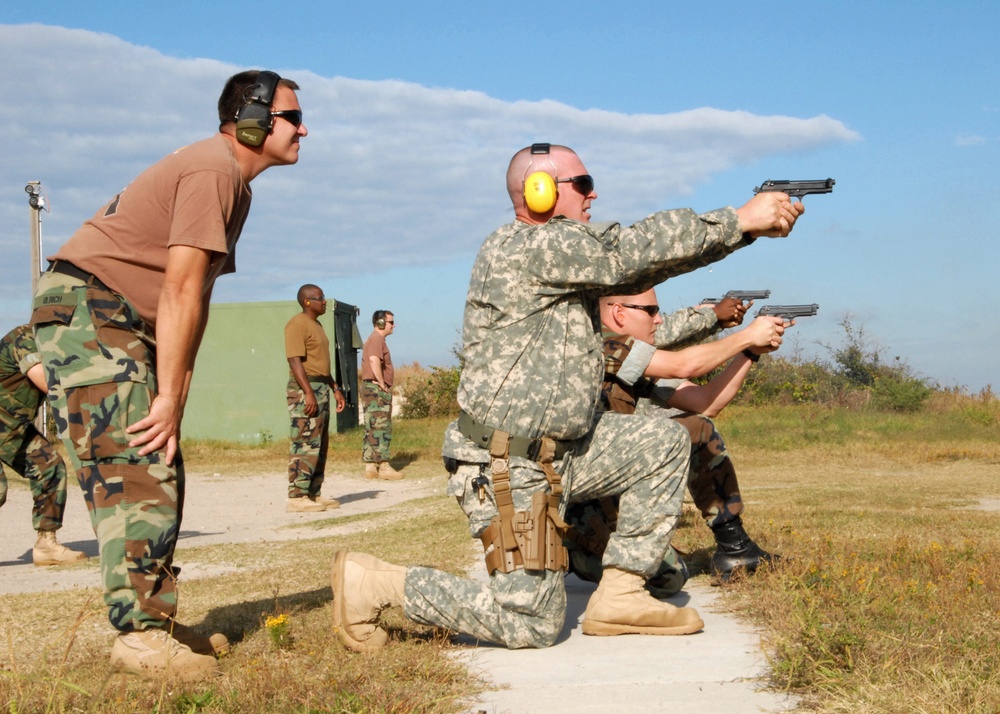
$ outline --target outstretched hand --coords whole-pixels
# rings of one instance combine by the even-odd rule
[[[741,300],[734,298],[725,298],[712,306],[720,326],[726,329],[738,326],[742,323],[746,312],[753,303],[752,300],[745,305]]]
[[[736,210],[743,232],[748,233],[754,238],[762,236],[775,237],[785,237],[791,232],[797,219],[805,210],[801,201],[793,202],[787,194],[779,192],[763,192],[757,194],[740,208]]]
[[[777,350],[781,345],[786,325],[783,319],[778,317],[762,316],[755,319],[745,330],[748,338],[752,340],[751,351],[760,354]]]

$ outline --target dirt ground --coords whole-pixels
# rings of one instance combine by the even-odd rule
[[[326,529],[295,527],[333,516],[362,514],[385,509],[407,500],[444,493],[445,478],[408,478],[398,481],[364,479],[359,468],[357,474],[328,474],[323,493],[339,500],[342,506],[334,511],[296,514],[285,513],[287,474],[236,476],[189,473],[177,562],[182,566],[185,580],[217,574],[221,572],[184,561],[184,548],[225,543],[259,543],[312,538],[345,532],[351,525],[332,526]],[[31,495],[24,480],[8,472],[10,484],[7,502],[0,510],[0,594],[35,592],[82,587],[100,587],[98,548],[81,493],[75,483],[70,485],[63,528],[57,533],[60,542],[91,557],[86,563],[65,567],[34,567],[31,552],[36,535],[31,526]]]

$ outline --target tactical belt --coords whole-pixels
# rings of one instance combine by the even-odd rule
[[[98,278],[93,274],[81,269],[68,261],[58,260],[51,263],[47,271],[57,273],[78,279],[87,284],[92,285],[109,292],[113,292]]]
[[[567,526],[558,514],[562,494],[561,477],[552,466],[552,461],[561,458],[568,449],[568,442],[557,442],[549,438],[533,439],[511,436],[505,432],[480,425],[462,411],[458,424],[460,431],[490,453],[490,465],[494,496],[499,515],[495,516],[480,537],[484,547],[487,572],[492,575],[497,569],[506,574],[518,569],[559,571],[568,569],[568,554],[562,540]],[[541,466],[549,486],[549,492],[538,491],[532,494],[530,509],[526,511],[514,511],[508,461],[512,455],[530,459]]]
[[[509,455],[519,457],[538,462],[548,462],[561,460],[571,448],[573,442],[556,440],[545,437],[541,438],[531,438],[508,434]],[[482,449],[491,450],[491,443],[498,430],[477,422],[463,410],[458,417],[458,429]]]

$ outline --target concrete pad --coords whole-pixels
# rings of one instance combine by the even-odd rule
[[[767,666],[757,633],[731,615],[719,611],[718,590],[706,584],[693,585],[669,600],[672,604],[696,607],[705,623],[705,629],[699,634],[667,637],[643,636],[590,637],[583,634],[580,626],[586,603],[596,586],[571,576],[567,578],[568,613],[565,627],[556,646],[539,650],[514,650],[488,645],[461,651],[455,656],[497,687],[468,705],[468,711],[492,714],[548,712],[654,713],[673,710],[690,714],[752,714],[793,710],[797,703],[788,696],[762,690],[762,678]]]

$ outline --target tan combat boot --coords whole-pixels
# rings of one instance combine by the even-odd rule
[[[334,600],[334,627],[348,648],[356,652],[367,653],[375,652],[384,647],[389,635],[378,624],[379,615],[386,607],[403,605],[406,567],[389,564],[365,553],[349,553],[345,550],[340,550],[334,555],[331,577]]]
[[[379,476],[378,468],[378,464],[371,462],[367,462],[365,465],[365,477],[371,479],[377,479]]]
[[[34,566],[45,566],[58,565],[76,562],[87,559],[87,555],[82,552],[72,550],[58,543],[55,531],[38,531],[38,536],[32,551]]]
[[[230,643],[223,633],[214,633],[207,637],[200,635],[191,628],[175,621],[166,626],[167,630],[175,640],[188,647],[196,654],[219,656],[229,653]]]
[[[404,475],[394,469],[389,462],[380,462],[378,465],[378,478],[385,480],[400,480],[404,478]]]
[[[175,678],[182,681],[197,681],[220,674],[219,666],[214,656],[194,653],[190,648],[169,635],[165,630],[157,629],[120,633],[112,648],[111,663],[117,670],[149,678],[160,677]]]
[[[315,501],[324,505],[327,510],[339,508],[341,504],[338,500],[330,498],[317,494],[314,498]]]
[[[327,510],[325,505],[307,497],[287,498],[286,505],[286,512],[292,513],[313,512],[319,512]]]
[[[582,627],[584,634],[593,635],[647,634],[656,635],[679,635],[695,633],[703,629],[704,623],[694,608],[681,608],[656,600],[645,589],[643,576],[614,568],[605,568],[599,586],[590,599],[585,612]]]

